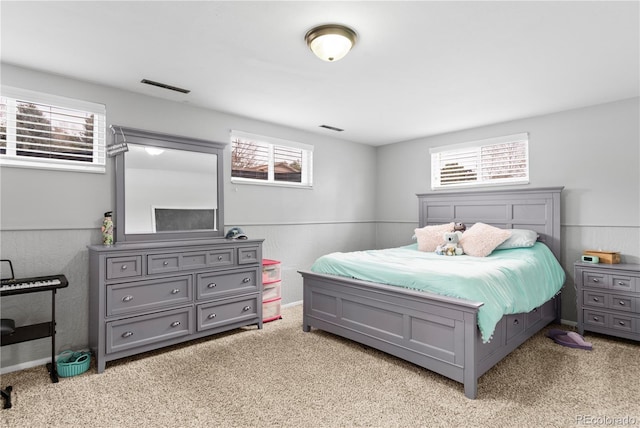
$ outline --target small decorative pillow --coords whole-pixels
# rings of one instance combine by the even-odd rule
[[[477,257],[485,257],[491,254],[496,247],[508,239],[511,235],[511,230],[502,229],[482,223],[475,223],[473,226],[465,231],[459,243],[462,247],[465,254]]]
[[[447,224],[428,226],[421,228],[416,228],[414,231],[417,238],[418,246],[418,251],[431,252],[435,251],[437,246],[443,243],[443,234],[447,232],[452,232],[456,223],[452,222]]]
[[[505,241],[494,249],[497,250],[517,248],[528,247],[533,246],[536,242],[538,237],[538,233],[532,230],[520,229],[511,229],[511,236]]]

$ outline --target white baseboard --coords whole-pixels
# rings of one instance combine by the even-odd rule
[[[39,366],[43,366],[51,362],[51,357],[38,360],[30,361],[21,363],[16,365],[5,367],[0,368],[0,375],[13,372],[27,369]]]
[[[40,359],[21,363],[16,365],[5,367],[0,368],[0,375],[31,368],[41,366],[45,366],[46,364],[51,362],[51,357]],[[90,349],[82,349],[78,351],[87,352]],[[58,355],[56,355],[55,359],[57,362]]]
[[[290,303],[289,303],[282,305],[282,308],[294,307],[295,306],[302,305],[303,303],[303,301],[302,300],[294,302]]]

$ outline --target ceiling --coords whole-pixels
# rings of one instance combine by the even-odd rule
[[[20,2],[1,1],[1,61],[149,95],[366,144],[380,145],[639,96],[640,29],[639,1],[592,1],[588,2],[454,1],[295,1],[195,1],[154,2],[150,1]],[[334,63],[322,62],[311,53],[302,38],[311,27],[328,23],[346,24],[358,33],[358,43],[344,59]],[[139,83],[144,78],[191,90],[187,95]],[[343,128],[343,133],[324,129],[320,125]]]

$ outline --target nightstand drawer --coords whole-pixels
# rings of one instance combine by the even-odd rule
[[[623,295],[611,294],[610,297],[609,307],[612,309],[628,312],[637,312],[637,299],[633,297]]]
[[[607,327],[608,315],[602,312],[600,312],[589,310],[583,310],[584,317],[583,318],[585,324],[590,325],[602,327]]]
[[[583,274],[583,282],[584,286],[588,287],[592,287],[609,288],[610,276],[606,274],[598,273],[600,272],[585,271]]]
[[[583,290],[583,305],[588,306],[604,308],[608,307],[607,306],[607,294],[599,291],[589,290]]]
[[[633,277],[626,276],[614,274],[611,277],[611,288],[616,290],[623,291],[632,292],[636,291],[635,282]]]
[[[619,314],[610,314],[611,322],[610,327],[617,330],[628,332],[633,332],[633,317]]]

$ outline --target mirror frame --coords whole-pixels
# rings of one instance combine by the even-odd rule
[[[133,243],[178,240],[220,238],[224,238],[224,205],[223,156],[225,144],[211,141],[172,135],[119,126],[110,125],[114,135],[114,143],[128,143],[149,146],[213,154],[217,154],[217,200],[218,204],[217,219],[218,230],[178,231],[169,231],[150,233],[126,233],[125,179],[126,151],[116,155],[116,214],[114,224],[116,243]]]

